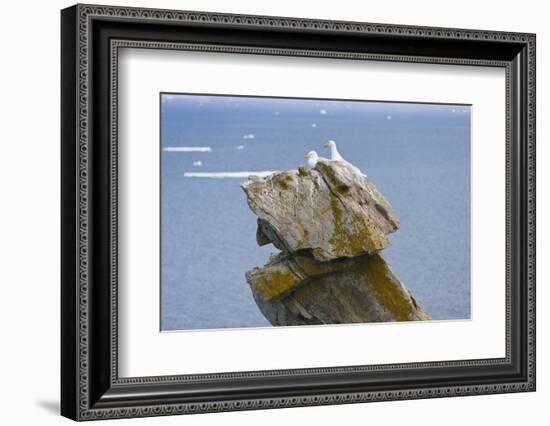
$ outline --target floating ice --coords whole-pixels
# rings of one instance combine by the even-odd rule
[[[202,161],[198,160],[197,161],[193,161],[192,165],[195,167],[199,167],[202,166]]]
[[[207,146],[183,146],[181,147],[165,147],[164,146],[163,151],[168,152],[210,152],[212,151],[211,147]]]
[[[213,178],[217,179],[230,178],[247,178],[252,175],[262,177],[269,176],[277,171],[239,171],[237,172],[185,172],[184,175],[185,178]]]

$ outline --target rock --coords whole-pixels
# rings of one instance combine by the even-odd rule
[[[373,184],[355,171],[352,165],[338,161],[319,161],[313,170],[301,168],[297,171],[278,172],[261,179],[249,180],[242,185],[247,196],[249,207],[258,217],[257,243],[261,245],[272,243],[281,250],[293,253],[302,250],[309,250],[317,260],[326,261],[344,257],[354,257],[378,252],[389,245],[388,234],[398,229],[399,221],[395,216],[390,205]]]
[[[271,324],[289,326],[295,325],[330,324],[426,320],[431,318],[418,304],[412,295],[395,275],[380,254],[376,254],[321,263],[305,255],[282,256],[272,261],[264,267],[247,272],[246,277],[252,289],[257,305]]]
[[[258,218],[256,239],[260,246],[271,243],[282,251],[270,257],[266,265],[246,272],[246,278],[258,306],[266,318],[274,325],[332,324],[424,320],[431,319],[393,272],[380,253],[390,242],[387,235],[398,229],[399,223],[389,203],[373,184],[355,167],[344,161],[318,161],[313,171],[302,167],[295,171],[284,171],[242,183],[250,209]]]

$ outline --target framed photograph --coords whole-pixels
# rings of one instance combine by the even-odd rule
[[[62,340],[61,413],[76,420],[150,416],[529,391],[535,391],[535,34],[84,5],[77,5],[61,11],[62,89]]]

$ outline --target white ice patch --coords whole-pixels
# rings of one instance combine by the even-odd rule
[[[212,178],[216,179],[231,178],[247,178],[250,176],[257,176],[262,177],[269,176],[277,171],[239,171],[237,172],[185,172],[184,175],[185,178]]]
[[[163,151],[168,152],[210,152],[212,151],[211,147],[207,146],[201,147],[203,146],[184,146],[182,147],[165,147],[164,146]]]

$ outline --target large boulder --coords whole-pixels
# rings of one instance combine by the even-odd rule
[[[376,322],[428,320],[430,316],[422,309],[412,295],[400,281],[380,254],[376,254],[321,263],[307,255],[284,255],[274,257],[266,266],[248,271],[246,277],[251,288],[257,304],[264,315],[272,325],[336,324]]]
[[[320,161],[312,171],[301,167],[298,171],[278,172],[264,178],[252,179],[245,182],[242,186],[247,195],[249,207],[258,218],[257,242],[261,245],[272,243],[281,250],[291,252],[302,250],[309,250],[317,260],[326,261],[344,257],[354,257],[378,252],[389,245],[387,234],[396,231],[400,223],[395,216],[389,203],[371,182],[366,179],[349,163],[338,161]]]

